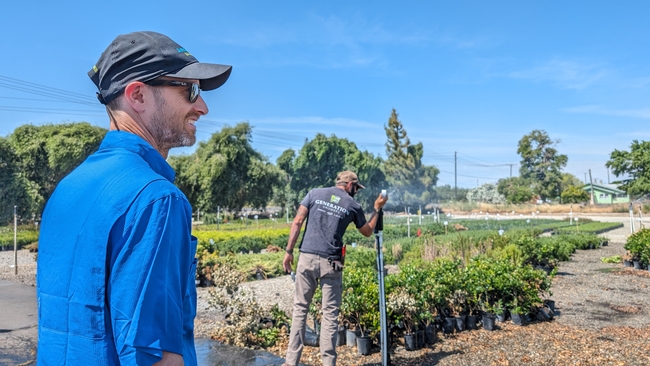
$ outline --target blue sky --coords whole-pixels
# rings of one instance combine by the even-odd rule
[[[231,78],[221,89],[203,94],[211,112],[197,123],[199,140],[205,140],[224,125],[248,120],[254,127],[253,146],[274,161],[285,148],[298,149],[318,132],[350,139],[361,148],[385,157],[383,127],[394,107],[413,142],[423,142],[425,150],[424,162],[440,168],[439,184],[454,184],[454,152],[458,152],[458,186],[471,187],[509,176],[511,163],[516,176],[520,159],[516,152],[518,139],[535,129],[543,129],[560,142],[556,148],[570,158],[566,170],[582,180],[590,168],[594,178],[607,183],[608,175],[604,165],[613,149],[628,149],[633,139],[650,140],[650,30],[648,2],[561,1],[420,1],[393,2],[385,1],[192,1],[161,1],[61,2],[29,0],[2,4],[0,76],[0,136],[8,136],[19,125],[84,121],[108,128],[106,114],[94,97],[95,87],[85,74],[116,35],[138,30],[152,30],[167,34],[202,61],[234,65]],[[74,93],[75,100],[88,100],[85,104],[67,102],[25,91],[25,82],[34,83],[40,92],[55,88]],[[189,153],[191,148],[171,152]]]

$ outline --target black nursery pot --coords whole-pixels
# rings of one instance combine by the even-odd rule
[[[406,334],[404,335],[404,339],[405,349],[408,351],[413,351],[417,349],[416,345],[417,345],[416,341],[416,337],[415,333],[410,333],[412,334]]]
[[[496,329],[495,327],[495,323],[496,317],[492,314],[485,313],[482,317],[483,329],[490,331],[494,331]]]
[[[425,328],[426,339],[427,343],[430,345],[434,344],[436,340],[436,327],[434,325],[430,325]]]
[[[368,336],[360,336],[356,338],[357,347],[359,355],[366,355],[370,354],[371,344],[372,346],[372,341],[370,337]]]
[[[546,299],[548,300],[544,300],[544,305],[548,307],[552,312],[555,312],[555,302],[554,300]]]
[[[344,326],[340,326],[338,330],[337,339],[337,346],[342,346],[346,344],[346,329]]]
[[[348,347],[352,347],[356,346],[356,340],[357,336],[356,332],[350,330],[346,330],[346,334],[345,332],[346,338],[346,344]]]
[[[446,334],[453,334],[456,327],[456,318],[454,317],[448,317],[444,319],[443,328],[443,333]]]
[[[466,320],[467,315],[462,315],[455,318],[456,319],[455,328],[457,332],[461,332],[465,330]]]
[[[424,347],[426,342],[425,336],[425,332],[424,330],[420,330],[416,332],[417,340],[417,346],[418,348],[422,348]]]
[[[635,269],[641,269],[641,262],[639,261],[633,261],[634,270]]]
[[[506,321],[507,315],[505,309],[503,309],[501,313],[501,314],[496,315],[496,319],[498,322],[502,322],[502,323]]]
[[[468,315],[466,321],[466,329],[470,330],[474,330],[477,329],[477,322],[478,320],[476,315]]]
[[[521,326],[526,324],[526,318],[525,314],[521,314],[511,313],[511,317],[513,324]]]
[[[624,260],[623,263],[625,267],[631,267],[632,265],[632,261],[626,260]]]

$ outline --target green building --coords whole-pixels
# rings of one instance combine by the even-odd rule
[[[609,184],[605,185],[605,184],[600,185],[596,184],[593,184],[594,204],[607,204],[626,203],[630,203],[630,198],[628,194],[624,191],[618,189],[616,185]],[[591,184],[586,184],[583,188],[587,193],[591,194]]]

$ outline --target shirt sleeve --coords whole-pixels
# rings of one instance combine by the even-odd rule
[[[307,194],[299,204],[309,209],[310,207],[311,199],[311,195],[312,191],[309,191]]]
[[[357,229],[359,229],[365,225],[367,221],[365,217],[365,215],[363,210],[359,205],[355,211],[354,218],[354,222]]]
[[[115,259],[107,286],[113,333],[116,349],[122,364],[150,365],[162,359],[162,350],[183,355],[183,335],[193,327],[182,314],[187,313],[188,276],[192,276],[191,270],[195,254],[191,248],[191,214],[189,206],[185,198],[179,195],[168,195],[140,207],[125,224],[122,247]]]

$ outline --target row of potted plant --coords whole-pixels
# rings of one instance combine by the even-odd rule
[[[550,294],[550,279],[546,274],[527,265],[519,266],[508,260],[479,256],[463,266],[460,260],[441,259],[431,262],[422,262],[400,266],[399,273],[386,276],[387,309],[389,328],[393,336],[404,335],[407,348],[418,339],[429,339],[427,332],[434,332],[435,326],[445,325],[455,327],[454,322],[466,322],[466,316],[472,319],[468,324],[477,325],[477,317],[483,314],[502,314],[508,309],[514,317],[527,314],[541,306],[544,298]],[[355,329],[360,336],[375,337],[380,329],[378,288],[376,271],[371,268],[352,265],[346,268],[343,284],[344,289],[340,311],[341,321],[350,329]],[[314,316],[318,318],[318,297],[312,311]]]

